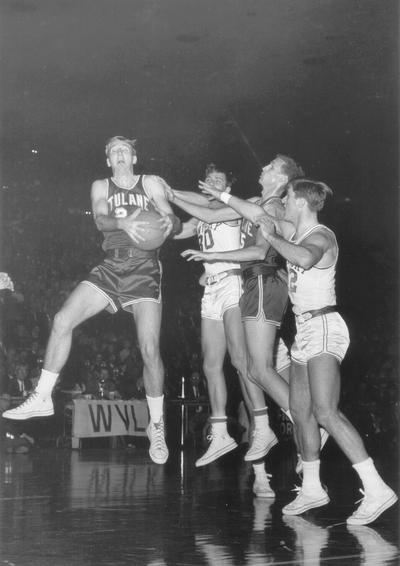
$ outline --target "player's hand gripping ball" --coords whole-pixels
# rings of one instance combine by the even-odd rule
[[[135,220],[146,222],[149,223],[143,227],[143,231],[141,231],[141,236],[145,239],[135,243],[135,247],[136,247],[142,250],[149,251],[160,248],[166,239],[166,235],[165,228],[160,221],[162,220],[162,216],[158,213],[154,211],[146,211],[142,210]]]

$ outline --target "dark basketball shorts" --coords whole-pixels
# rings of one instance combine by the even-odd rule
[[[90,285],[105,296],[108,300],[110,305],[105,309],[111,312],[116,312],[121,309],[130,311],[129,307],[138,303],[145,301],[161,302],[161,285],[162,269],[160,261],[156,258],[129,258],[107,258],[99,265],[94,268],[83,283]]]
[[[241,315],[243,320],[262,320],[267,323],[280,327],[282,319],[288,303],[288,291],[286,282],[275,274],[270,275],[260,275],[248,279],[243,282],[243,293],[240,302]]]

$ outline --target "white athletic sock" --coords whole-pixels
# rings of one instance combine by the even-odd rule
[[[42,368],[40,377],[37,385],[34,392],[38,392],[41,396],[45,397],[50,396],[59,376],[59,373],[54,373]]]
[[[265,465],[263,461],[262,462],[254,463],[252,465],[254,472],[256,477],[264,476],[266,473],[265,469]]]
[[[269,429],[270,427],[269,422],[268,409],[269,408],[265,407],[263,409],[255,410],[253,412],[254,421],[254,425],[255,429]]]
[[[387,486],[381,477],[376,469],[371,456],[365,460],[357,464],[354,464],[353,467],[358,474],[363,485],[364,491],[366,495],[368,494],[373,495],[377,492],[387,488]]]
[[[315,493],[315,491],[320,491],[323,489],[321,484],[319,475],[320,467],[320,459],[313,461],[303,461],[303,475],[302,490],[306,493]]]
[[[210,421],[212,428],[213,432],[214,432],[218,435],[223,436],[227,434],[227,417],[225,416],[221,416],[219,417],[210,417]]]
[[[146,395],[146,398],[150,414],[150,418],[153,423],[158,423],[163,416],[163,409],[164,395],[157,397],[150,397]]]

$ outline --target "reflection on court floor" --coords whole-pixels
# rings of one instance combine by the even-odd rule
[[[151,463],[146,447],[131,450],[90,449],[78,451],[60,450],[35,451],[29,454],[3,454],[0,466],[0,527],[1,539],[0,564],[24,566],[117,565],[162,565],[253,566],[262,565],[319,565],[323,564],[373,566],[396,565],[399,559],[397,534],[398,528],[397,506],[386,512],[375,524],[364,527],[346,527],[345,520],[353,507],[357,491],[354,485],[342,481],[343,462],[331,461],[329,467],[329,489],[334,492],[337,503],[293,517],[282,517],[281,508],[290,499],[293,480],[293,457],[284,451],[275,453],[268,464],[273,475],[271,482],[277,495],[275,500],[255,498],[251,492],[252,478],[251,466],[244,464],[240,450],[201,470],[194,467],[195,453],[176,451],[164,467]]]

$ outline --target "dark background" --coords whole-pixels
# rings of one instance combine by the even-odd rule
[[[58,215],[65,239],[76,230],[76,217],[90,208],[89,191],[92,180],[106,175],[104,141],[115,134],[138,138],[139,170],[159,174],[176,188],[195,188],[207,162],[218,160],[232,169],[238,178],[234,192],[246,198],[258,193],[259,168],[279,152],[292,155],[311,177],[326,181],[336,194],[322,218],[336,230],[341,248],[338,281],[339,300],[352,315],[349,322],[356,327],[377,314],[392,336],[397,333],[398,225],[398,4],[396,0],[191,0],[79,0],[4,0],[1,4],[1,181],[3,201],[3,249],[10,231],[10,200],[18,212],[21,234],[25,230],[31,246],[46,246],[46,224]],[[179,244],[168,244],[167,298],[172,296],[180,274],[188,266],[178,257]],[[41,230],[23,224],[24,213],[32,213],[33,205],[42,213]],[[17,283],[21,275],[7,253],[1,269],[10,271]]]

